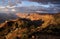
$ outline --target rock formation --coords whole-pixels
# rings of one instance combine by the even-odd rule
[[[23,14],[17,13],[16,15],[20,18],[14,19],[16,20],[5,21],[5,22],[0,24],[0,39],[60,39],[60,33],[59,35],[60,31],[60,21],[59,23],[60,19],[60,14],[39,14],[35,13],[29,14]]]

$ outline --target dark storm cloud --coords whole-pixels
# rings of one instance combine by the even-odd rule
[[[60,5],[60,0],[30,0],[28,1],[35,2],[42,3],[46,3],[51,2],[49,3],[54,3],[58,4],[59,3]]]

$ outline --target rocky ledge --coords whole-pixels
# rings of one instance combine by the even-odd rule
[[[20,18],[14,19],[16,20],[5,21],[5,22],[0,24],[0,39],[60,39],[60,14],[39,14],[35,13],[31,14],[23,14],[17,13],[16,15]]]

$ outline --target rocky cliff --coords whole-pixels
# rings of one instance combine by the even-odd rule
[[[60,14],[40,14],[34,13],[28,14],[24,13],[26,14],[17,13],[16,15],[20,18],[14,19],[16,20],[5,21],[5,22],[0,24],[0,39],[60,39],[60,33],[59,35],[60,31]]]

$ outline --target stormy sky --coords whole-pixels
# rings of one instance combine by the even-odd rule
[[[12,11],[17,11],[15,10],[16,7],[19,7],[20,8],[20,7],[25,7],[28,10],[28,9],[31,9],[31,10],[40,10],[40,9],[43,9],[43,10],[50,10],[51,13],[51,9],[54,9],[52,11],[55,10],[55,11],[57,10],[60,11],[60,0],[0,0],[0,12],[2,10],[2,11],[5,11],[5,10],[8,11],[12,9]],[[6,9],[4,10],[4,8]],[[38,7],[38,6],[40,6]],[[31,7],[32,6],[32,7]],[[13,8],[13,9],[12,8]],[[27,8],[28,8],[28,9]],[[24,9],[23,10],[24,10]]]
[[[22,5],[32,5],[32,4],[36,6],[40,4],[40,3],[45,4],[51,3],[54,4],[60,4],[60,0],[0,0],[0,6],[3,5],[8,6],[6,5],[11,5],[12,6],[21,4]]]
[[[46,4],[50,2],[51,3],[56,4],[60,4],[60,0],[29,0],[29,1],[41,3],[46,3]]]

